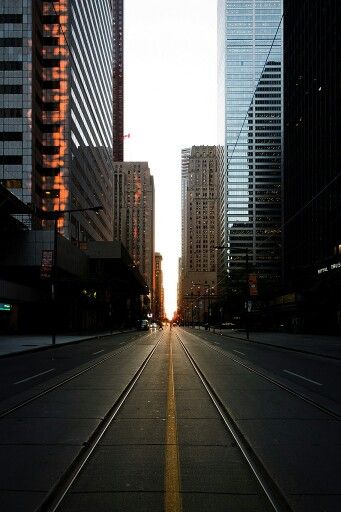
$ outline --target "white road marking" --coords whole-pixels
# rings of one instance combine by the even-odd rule
[[[15,382],[14,385],[20,384],[31,380],[40,376],[44,375],[53,371],[55,371],[55,369],[53,368],[40,373],[34,375],[28,378]]]
[[[322,386],[323,384],[310,379],[303,376],[295,373],[288,370],[283,370],[284,372],[297,377],[312,383],[317,385]]]
[[[234,350],[232,351],[245,356],[245,353],[241,352],[237,350]]]
[[[100,353],[104,352],[104,348],[103,350],[100,350],[92,354],[92,355],[96,355]]]

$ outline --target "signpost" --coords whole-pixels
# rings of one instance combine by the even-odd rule
[[[53,250],[43,250],[42,253],[41,267],[40,272],[41,278],[46,279],[52,278],[51,277],[53,265]]]
[[[255,274],[249,274],[248,278],[249,292],[249,296],[257,296],[258,294],[257,279],[257,275]]]

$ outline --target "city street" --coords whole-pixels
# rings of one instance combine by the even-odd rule
[[[340,163],[341,103],[340,70],[341,40],[341,0],[128,0],[0,0],[0,510],[4,512],[341,512],[341,180]]]
[[[53,349],[7,357],[0,360],[3,392],[0,411],[1,493],[3,510],[24,511],[105,511],[109,510],[132,511],[244,511],[291,510],[300,512],[337,511],[341,506],[341,490],[338,476],[341,471],[340,416],[340,361],[258,345],[198,330],[175,327],[161,331],[123,333]]]

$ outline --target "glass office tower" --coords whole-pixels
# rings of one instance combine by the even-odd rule
[[[330,267],[341,261],[341,220],[340,213],[341,181],[339,176],[341,164],[340,151],[341,113],[340,63],[341,51],[341,38],[339,25],[341,17],[341,2],[332,0],[295,2],[291,0],[285,0],[285,83],[284,94],[285,128],[284,219],[286,223],[284,231],[284,272],[287,283],[297,289],[311,287],[313,283],[330,280],[328,287],[334,287],[337,277],[340,267]]]
[[[70,18],[70,46],[72,51],[70,79],[71,140],[70,145],[71,167],[72,171],[70,192],[71,196],[70,201],[72,208],[85,208],[89,206],[103,205],[103,211],[98,215],[83,213],[71,216],[71,234],[83,243],[89,240],[113,240],[113,221],[112,202],[113,180],[113,53],[113,16],[111,0],[96,0],[96,2],[83,2],[69,0]]]
[[[281,178],[282,128],[282,0],[218,0],[218,143],[224,147],[224,160],[220,181],[221,244],[225,246],[225,270],[232,277],[244,271],[247,251],[250,263],[260,278],[266,280],[279,280],[280,272]]]
[[[113,0],[113,12],[114,16],[113,25],[113,107],[113,148],[114,160],[115,162],[124,160],[124,4],[123,0]]]
[[[95,2],[81,2],[74,0],[58,0],[46,2],[38,0],[2,0],[0,14],[0,130],[2,134],[0,142],[0,182],[26,203],[32,203],[43,211],[86,208],[102,205],[104,209],[98,216],[85,213],[62,217],[58,222],[60,232],[76,242],[91,240],[112,240],[113,106],[113,13],[111,0],[99,0]],[[33,226],[28,215],[24,220],[30,228],[50,228],[49,221],[42,221]]]

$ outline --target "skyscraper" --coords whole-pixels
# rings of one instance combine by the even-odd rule
[[[221,243],[225,248],[225,271],[232,278],[245,269],[246,254],[247,250],[250,262],[261,279],[279,282],[280,272],[281,179],[282,121],[282,0],[270,0],[266,2],[258,0],[218,0],[218,120],[219,142],[224,149],[224,159],[220,181],[220,195]]]
[[[123,0],[113,0],[113,86],[113,149],[114,161],[123,161],[124,157],[124,75],[123,77],[124,69],[124,4]]]
[[[303,0],[299,2],[285,0],[284,47],[284,112],[285,116],[284,175],[284,275],[287,289],[298,291],[305,302],[305,308],[310,314],[308,325],[320,320],[322,328],[336,324],[337,314],[340,329],[341,321],[340,293],[341,289],[341,229],[340,206],[341,189],[340,168],[341,98],[340,75],[341,39],[340,31],[341,3],[333,0]]]
[[[208,316],[209,304],[216,294],[217,276],[217,252],[215,248],[218,244],[220,239],[218,218],[218,198],[219,164],[218,149],[214,146],[192,146],[189,155],[187,149],[183,151],[182,170],[182,242],[181,269],[179,277],[180,302],[179,306],[182,316],[188,320],[188,312],[191,302],[198,301],[195,305],[198,311],[196,320],[201,321]]]
[[[154,218],[155,214],[154,199],[154,181],[147,162],[116,162],[114,165],[114,238],[122,242],[130,254],[135,264],[139,269],[145,279],[150,291],[152,302],[155,285],[154,258]]]
[[[181,264],[187,265],[184,259],[186,256],[186,252],[185,248],[186,244],[186,235],[187,215],[186,217],[187,193],[188,193],[187,186],[188,177],[189,161],[191,154],[191,148],[186,148],[181,151],[181,253],[182,255],[181,260]]]
[[[0,182],[26,203],[32,203],[42,210],[77,209],[102,205],[104,209],[98,216],[75,213],[58,221],[60,232],[72,240],[112,240],[112,144],[113,140],[112,115],[112,57],[113,37],[112,20],[113,16],[111,0],[99,0],[95,2],[79,2],[75,0],[62,0],[51,2],[32,1],[2,2],[0,18],[0,130],[2,134],[0,153]],[[23,219],[29,227],[48,227],[48,221],[42,221],[39,226],[32,226],[31,217],[27,216]]]

